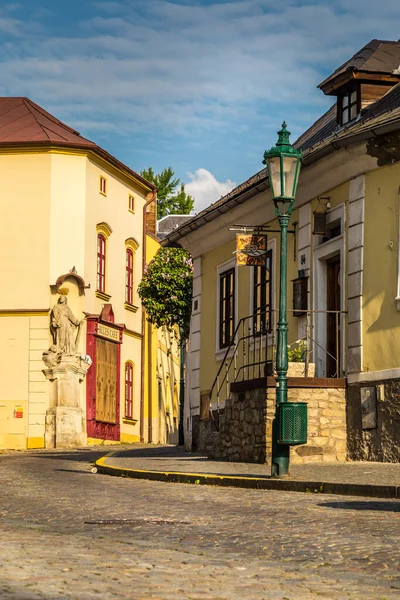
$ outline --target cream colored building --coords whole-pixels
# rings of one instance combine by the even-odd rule
[[[305,387],[321,389],[320,406],[310,411],[309,446],[315,450],[314,459],[331,458],[322,451],[331,432],[339,443],[347,438],[347,456],[353,459],[400,461],[400,225],[400,43],[373,40],[318,86],[324,93],[333,96],[335,103],[294,145],[303,150],[303,163],[291,221],[288,245],[288,274],[289,342],[307,338],[310,362],[315,363],[316,377],[302,383],[302,400],[308,396]],[[214,410],[224,410],[225,401],[232,396],[232,383],[244,381],[249,390],[256,380],[265,378],[264,364],[273,366],[278,295],[279,257],[279,230],[265,168],[171,233],[163,243],[181,245],[192,253],[194,262],[193,308],[187,367],[186,402],[188,437],[195,449],[199,443],[200,422],[208,418],[208,401]],[[230,230],[236,223],[256,227],[267,226],[269,258],[266,269],[236,266],[234,257],[236,232]],[[274,379],[269,376],[263,385],[274,387]],[[340,400],[347,386],[346,407]],[[276,143],[276,138],[265,142],[267,148]],[[342,389],[331,393],[326,390],[340,385]],[[257,363],[252,374],[248,363]],[[260,332],[260,315],[265,328]],[[224,415],[224,424],[232,417]]]
[[[59,297],[59,291],[67,293],[67,301],[76,319],[82,320],[77,351],[91,356],[93,363],[80,387],[81,408],[86,414],[88,442],[111,441],[133,442],[150,440],[148,418],[155,420],[153,441],[164,441],[160,433],[165,430],[165,419],[159,415],[155,373],[152,392],[145,389],[151,377],[145,352],[146,344],[146,324],[137,291],[145,262],[144,247],[155,231],[156,191],[154,186],[94,143],[84,138],[27,98],[0,98],[0,163],[2,230],[0,238],[0,277],[3,282],[0,300],[0,448],[44,448],[45,414],[49,404],[49,383],[43,375],[42,353],[53,343],[50,327],[51,310]],[[148,244],[155,253],[158,243],[155,237]],[[102,380],[108,385],[108,393],[100,392]],[[151,404],[154,408],[150,418],[148,408]]]

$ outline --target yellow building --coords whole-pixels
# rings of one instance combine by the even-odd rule
[[[335,389],[335,378],[347,383],[347,416],[334,432],[338,440],[347,434],[347,456],[353,459],[400,461],[400,247],[399,243],[400,163],[400,43],[373,40],[320,84],[319,88],[337,101],[294,145],[303,150],[303,163],[290,228],[288,256],[289,343],[304,339],[308,346],[308,357],[322,388],[324,379]],[[202,399],[221,409],[231,393],[230,384],[236,381],[253,381],[272,374],[276,331],[277,277],[279,270],[279,231],[265,168],[171,233],[163,244],[180,244],[192,253],[194,264],[193,310],[187,367],[186,408],[188,412],[188,437],[194,448],[198,444],[199,422],[202,417]],[[267,267],[238,268],[235,261],[235,231],[231,230],[238,222],[256,230],[262,226],[269,228]],[[329,419],[336,420],[333,402]],[[276,140],[266,140],[266,146],[271,146]],[[321,435],[315,445],[325,443]]]
[[[93,362],[84,381],[79,386],[80,408],[85,416],[88,443],[111,442],[165,441],[165,415],[160,417],[157,396],[156,369],[161,360],[157,355],[157,336],[146,337],[146,323],[137,292],[145,263],[158,246],[155,236],[156,188],[96,144],[84,138],[27,98],[0,98],[0,158],[2,223],[0,272],[3,283],[0,301],[0,352],[1,360],[0,397],[0,448],[44,448],[45,417],[50,401],[49,383],[44,375],[42,356],[54,343],[50,326],[53,307],[57,305],[60,294],[66,296],[76,329],[76,352],[90,356]]]

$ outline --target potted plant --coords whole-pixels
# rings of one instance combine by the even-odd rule
[[[288,377],[306,377],[306,358],[308,349],[306,340],[297,340],[288,346]],[[307,377],[313,377],[315,373],[315,363],[308,363],[308,370]]]

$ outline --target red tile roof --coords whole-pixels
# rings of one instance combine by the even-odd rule
[[[95,148],[97,145],[83,137],[76,131],[63,123],[29,99],[22,97],[0,97],[0,143],[14,143],[43,142],[64,143]]]
[[[91,150],[104,159],[146,185],[147,188],[154,190],[155,186],[143,178],[95,143],[83,137],[75,130],[62,122],[26,97],[0,97],[0,147],[27,146],[31,145],[58,146]]]

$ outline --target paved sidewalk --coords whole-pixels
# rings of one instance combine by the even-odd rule
[[[106,474],[163,481],[263,489],[338,494],[387,498],[400,498],[400,464],[363,462],[331,463],[312,463],[305,465],[291,465],[290,477],[279,479],[270,477],[270,466],[257,464],[228,462],[212,460],[201,454],[191,453],[180,447],[170,446],[136,445],[132,448],[117,450],[99,459],[96,464],[99,471]]]

